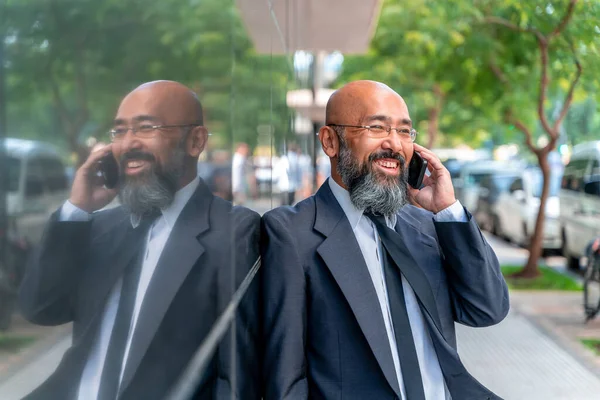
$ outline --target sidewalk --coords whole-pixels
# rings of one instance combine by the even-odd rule
[[[469,371],[485,385],[506,400],[583,400],[600,398],[600,359],[578,342],[577,337],[600,337],[600,322],[596,321],[584,325],[581,304],[582,294],[578,292],[526,292],[512,291],[511,296],[511,312],[503,322],[493,327],[475,329],[457,325],[459,352]],[[527,250],[519,249],[493,237],[486,235],[491,245],[495,249],[501,264],[521,264],[526,260]]]
[[[513,292],[511,294],[511,312],[503,322],[493,327],[485,328],[470,328],[457,325],[459,352],[469,371],[485,385],[506,400],[590,400],[600,398],[600,356],[595,356],[578,341],[579,337],[600,337],[600,318],[584,325],[581,304],[582,294],[578,292]],[[69,344],[68,329],[62,335],[54,337],[52,342],[39,349],[34,355],[18,362],[13,359],[10,363],[11,371],[5,371],[4,379],[0,378],[0,400],[17,400],[34,388],[53,371]],[[528,252],[485,234],[503,264],[523,264]],[[261,213],[270,208],[270,200],[260,200],[252,205]],[[557,257],[547,261],[554,267],[560,267],[561,259]]]
[[[468,370],[487,387],[506,400],[594,400],[600,397],[600,378],[592,372],[579,360],[560,346],[541,330],[517,311],[511,311],[508,317],[501,323],[495,327],[476,329],[459,326],[458,333],[459,352]]]

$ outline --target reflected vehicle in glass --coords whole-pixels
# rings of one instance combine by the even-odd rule
[[[8,188],[6,202],[8,222],[7,233],[8,242],[6,255],[2,259],[2,265],[0,269],[0,329],[8,329],[13,310],[17,290],[24,270],[28,252],[31,247],[40,241],[45,225],[51,213],[57,210],[69,194],[67,173],[59,152],[47,143],[21,139],[7,138],[4,142],[8,174]]]
[[[595,237],[600,235],[600,141],[592,141],[575,146],[569,162],[565,169],[560,192],[560,223],[563,242],[563,255],[567,258],[569,268],[577,269],[580,265],[580,259],[584,254],[586,244]]]
[[[9,164],[9,189],[7,199],[7,212],[17,235],[24,237],[35,244],[40,240],[45,225],[51,213],[58,209],[69,195],[69,191],[67,174],[59,152],[53,146],[42,142],[8,138],[5,146]]]
[[[511,182],[508,191],[501,194],[493,207],[494,221],[494,230],[497,235],[523,246],[528,246],[535,229],[535,225],[539,209],[543,182],[542,171],[536,166],[525,170]],[[559,221],[559,192],[562,175],[562,164],[551,165],[548,199],[546,203],[542,248],[546,250],[559,251],[562,246]]]

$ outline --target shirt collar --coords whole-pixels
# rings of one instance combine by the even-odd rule
[[[199,185],[199,179],[195,178],[187,185],[176,192],[173,202],[166,208],[161,209],[161,213],[168,227],[172,230],[181,212],[198,187]],[[131,223],[134,229],[140,224],[141,217],[133,214],[131,216]]]
[[[340,205],[347,217],[353,230],[356,228],[363,214],[364,210],[360,210],[354,206],[350,198],[349,192],[345,189],[340,186],[333,178],[329,177],[328,182],[331,190],[334,196]]]
[[[332,177],[328,177],[328,182],[331,190],[334,196],[342,208],[348,219],[353,230],[357,227],[364,213],[364,209],[358,209],[352,202],[348,191],[340,186]],[[392,228],[396,225],[397,217],[398,216],[394,215],[390,218],[385,217],[388,227]]]

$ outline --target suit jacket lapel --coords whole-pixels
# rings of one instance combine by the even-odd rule
[[[355,236],[348,220],[326,182],[315,196],[316,206],[316,218],[314,228],[327,237],[317,249],[318,254],[322,257],[348,302],[360,327],[368,342],[370,347],[388,382],[400,398],[400,391],[383,317],[377,296],[367,266]]]
[[[192,268],[205,250],[197,238],[200,234],[209,229],[209,220],[212,195],[201,180],[199,187],[181,212],[162,252],[144,298],[132,340],[129,354],[120,388],[120,394],[128,386],[159,327],[163,318],[176,294]]]

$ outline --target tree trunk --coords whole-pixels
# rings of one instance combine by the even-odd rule
[[[531,238],[529,246],[529,257],[525,266],[521,271],[516,274],[519,277],[528,278],[532,278],[542,275],[538,267],[538,263],[543,251],[543,243],[545,216],[545,209],[549,193],[550,175],[550,166],[548,160],[548,153],[550,152],[543,148],[537,155],[538,161],[543,177],[543,183],[538,214],[536,220],[534,232]]]
[[[79,143],[78,138],[79,133],[81,128],[77,127],[69,123],[67,127],[63,122],[63,130],[65,133],[71,154],[75,154],[77,158],[75,167],[78,168],[85,162],[89,154],[89,149]]]
[[[547,120],[544,107],[547,96],[547,92],[549,81],[548,67],[549,63],[549,50],[550,42],[562,33],[569,23],[574,12],[577,0],[570,0],[566,12],[561,20],[551,33],[545,35],[533,27],[520,27],[505,19],[496,17],[488,17],[484,19],[490,23],[504,26],[516,32],[525,32],[533,35],[536,39],[540,52],[541,71],[538,102],[538,117],[542,127],[549,137],[549,144],[539,149],[533,143],[532,133],[519,118],[513,118],[512,110],[508,110],[506,117],[520,130],[525,134],[525,144],[536,156],[543,175],[543,183],[539,209],[536,221],[535,228],[529,247],[530,253],[526,266],[513,276],[517,277],[532,278],[540,275],[538,261],[542,253],[546,204],[549,193],[550,166],[548,160],[549,153],[555,149],[561,127],[561,123],[567,114],[573,99],[574,90],[582,74],[582,67],[577,57],[575,46],[570,45],[575,59],[576,72],[560,110],[555,113],[557,115],[553,127]],[[504,74],[492,59],[491,67],[496,77],[510,88],[509,82]]]

